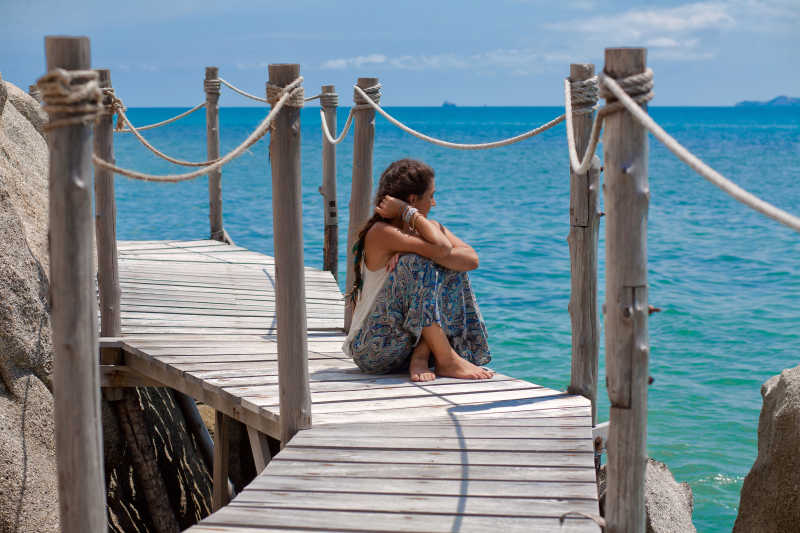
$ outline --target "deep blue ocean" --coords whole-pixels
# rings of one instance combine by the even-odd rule
[[[650,318],[651,373],[655,380],[649,390],[648,455],[666,463],[679,481],[689,482],[694,492],[694,520],[699,532],[730,532],[736,515],[741,485],[756,456],[761,384],[768,378],[800,361],[800,235],[741,205],[699,177],[651,137],[649,169],[651,194],[648,235],[650,303],[664,310]],[[568,158],[563,125],[514,146],[486,151],[456,151],[433,146],[410,136],[377,117],[373,179],[393,160],[413,156],[435,168],[438,205],[430,213],[477,249],[481,267],[470,275],[489,331],[495,370],[561,390],[569,383],[570,353],[568,220]],[[760,197],[796,214],[800,213],[800,108],[650,108],[651,115],[671,134],[717,170]],[[118,238],[122,239],[195,239],[208,237],[208,201],[206,177],[180,184],[143,183],[117,177]],[[269,254],[273,252],[271,185],[266,140],[223,169],[224,225],[237,244]],[[388,108],[396,117],[422,132],[449,140],[471,143],[505,138],[526,131],[562,113],[559,108],[458,108]],[[303,214],[305,264],[321,268],[323,229],[320,117],[317,107],[302,110]],[[191,160],[206,160],[205,114],[202,110],[175,124],[143,133],[155,145],[170,155]],[[337,185],[340,221],[340,279],[343,286],[352,158],[352,132],[337,151]],[[221,108],[222,153],[238,145],[267,114],[262,108]],[[115,134],[117,164],[153,173],[185,172],[152,156],[129,134]],[[130,119],[138,126],[171,117],[183,109],[129,109]],[[604,301],[604,225],[600,222],[600,303]],[[608,398],[601,388],[600,421],[608,419]],[[347,110],[340,108],[339,125],[343,125]],[[602,342],[600,384],[604,381]]]

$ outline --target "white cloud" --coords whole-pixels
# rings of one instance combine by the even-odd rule
[[[617,14],[591,17],[581,20],[552,24],[547,27],[551,29],[568,31],[587,35],[602,36],[616,40],[638,40],[653,34],[683,34],[704,30],[730,28],[737,24],[726,4],[701,2],[669,8],[656,8],[634,9]]]
[[[406,55],[390,57],[380,54],[374,54],[349,58],[329,59],[322,64],[322,68],[335,69],[358,68],[365,64],[380,65],[387,69],[402,70],[461,70],[465,69],[486,70],[499,70],[508,71],[518,75],[526,75],[539,70],[544,62],[565,62],[565,57],[561,54],[545,54],[529,49],[495,49],[489,51],[471,54],[458,54],[450,53],[419,55]]]
[[[365,56],[359,56],[348,58],[331,59],[324,62],[320,67],[324,69],[332,69],[339,70],[349,68],[359,68],[365,65],[371,65],[382,64],[387,61],[387,57],[382,54],[370,54]]]

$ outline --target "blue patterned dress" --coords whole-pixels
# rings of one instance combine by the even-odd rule
[[[485,365],[491,360],[486,328],[478,307],[467,273],[450,270],[435,263],[430,259],[414,254],[406,254],[401,257],[376,297],[371,310],[358,331],[353,335],[347,350],[358,367],[364,372],[378,374],[395,372],[407,369],[412,351],[420,341],[422,328],[438,323],[442,328],[455,351],[462,357],[477,365]]]

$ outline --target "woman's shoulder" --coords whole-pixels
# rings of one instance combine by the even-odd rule
[[[367,232],[366,237],[384,235],[388,232],[398,229],[392,225],[386,222],[380,221],[376,221],[369,229]]]

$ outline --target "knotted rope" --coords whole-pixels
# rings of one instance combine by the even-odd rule
[[[208,94],[214,94],[219,95],[221,92],[221,78],[219,79],[204,79],[204,91]]]
[[[248,137],[244,142],[227,154],[208,166],[185,174],[169,175],[151,175],[118,167],[93,155],[94,164],[130,178],[146,181],[167,182],[173,183],[193,179],[220,168],[243,153],[267,133],[273,121],[289,99],[296,98],[298,91],[302,96],[302,88],[296,86],[303,82],[303,77],[299,77],[283,89],[283,94],[275,103],[267,116]]]
[[[98,72],[91,70],[79,70],[69,71],[62,69],[54,69],[43,76],[37,81],[44,103],[43,109],[50,117],[49,121],[45,126],[46,131],[70,125],[87,125],[93,123],[101,109],[101,102],[103,95],[98,84]]]
[[[359,87],[355,86],[356,93],[361,93],[362,99],[368,105],[385,117],[388,121],[402,130],[416,137],[436,145],[448,148],[467,150],[477,150],[488,149],[505,146],[516,143],[534,136],[553,127],[561,122],[565,119],[565,115],[561,115],[539,127],[511,138],[493,142],[476,144],[469,144],[455,143],[431,137],[412,129],[393,117],[379,106],[377,102],[367,98],[367,94]]]
[[[283,100],[285,106],[303,108],[305,100],[303,87],[296,86],[300,83],[297,80],[284,87],[282,87],[266,82],[267,98],[267,102],[274,107],[279,100]],[[302,80],[301,76],[298,80]]]
[[[338,107],[339,99],[339,95],[336,93],[322,93],[318,96],[320,96],[320,106],[324,108]]]
[[[605,117],[624,109],[623,105],[619,102],[608,100],[614,100],[614,95],[608,92],[604,85],[615,80],[604,74],[599,77],[599,96],[607,100],[607,104],[598,110],[592,125],[589,143],[582,159],[578,158],[574,137],[574,131],[572,123],[573,105],[572,91],[574,86],[568,79],[564,81],[565,91],[565,105],[567,121],[567,139],[571,166],[574,172],[581,174],[586,172],[591,165],[592,159],[596,151]],[[649,68],[644,72],[615,81],[625,87],[624,92],[630,94],[634,101],[641,106],[653,98],[653,71]],[[586,112],[583,103],[583,94],[579,88],[580,95],[577,102],[582,105],[576,112],[581,113]]]
[[[618,99],[618,104],[628,110],[637,121],[660,141],[675,155],[704,178],[724,191],[740,202],[776,221],[800,232],[800,217],[791,214],[759,198],[727,179],[690,152],[676,140],[668,134],[641,108],[637,99],[628,95],[628,91],[619,82],[607,77],[604,82],[611,95]]]
[[[376,85],[365,88],[354,86],[354,93],[353,100],[355,105],[351,108],[353,111],[372,108],[380,103],[381,95],[381,84],[376,84]]]
[[[111,106],[116,112],[120,120],[127,125],[128,129],[123,131],[131,131],[141,143],[153,153],[159,157],[177,165],[192,167],[205,167],[217,161],[216,159],[214,160],[199,162],[192,162],[174,158],[160,151],[153,146],[141,135],[136,127],[134,127],[127,117],[124,111],[125,108],[122,102],[114,93],[113,89],[104,89],[103,91],[111,100]]]

